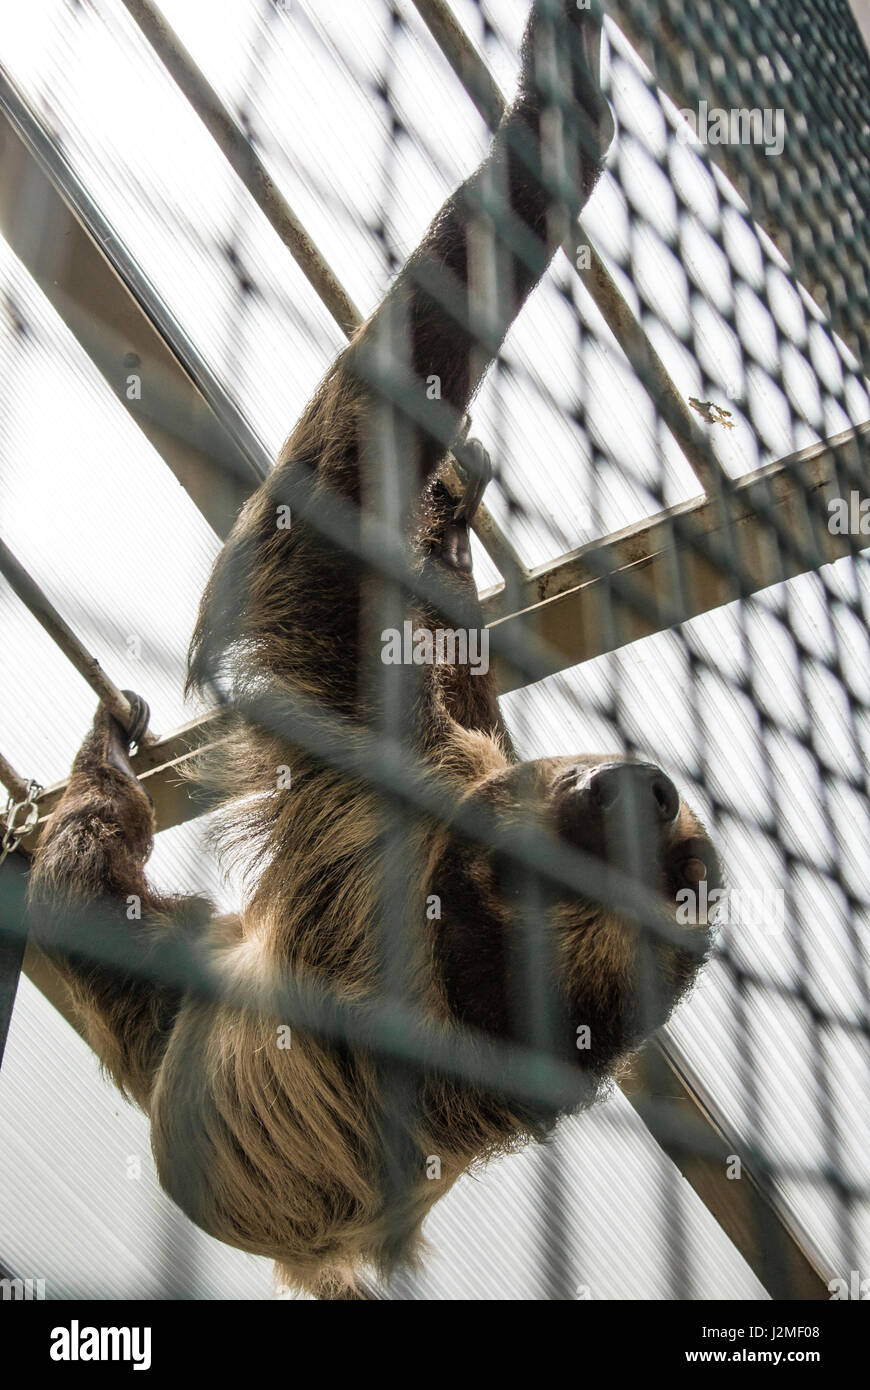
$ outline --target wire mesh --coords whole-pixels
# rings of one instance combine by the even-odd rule
[[[350,614],[316,612],[322,674],[267,664],[270,630],[244,625],[261,583],[256,568],[230,567],[226,607],[234,622],[204,655],[261,653],[234,684],[220,664],[204,664],[210,696],[269,750],[283,746],[293,782],[248,793],[278,808],[317,775],[370,816],[368,842],[349,870],[373,879],[369,931],[329,976],[291,938],[279,979],[231,978],[197,942],[121,935],[106,903],[56,923],[52,945],[197,999],[225,1000],[248,1017],[284,1020],[349,1067],[377,1068],[376,1173],[387,1243],[399,1244],[446,1118],[431,1107],[438,1085],[480,1119],[494,1101],[522,1115],[511,1134],[545,1135],[556,1117],[591,1102],[619,1062],[625,1091],[674,1164],[659,1191],[670,1297],[693,1297],[692,1262],[676,1170],[688,1176],[774,1297],[820,1296],[868,1260],[868,785],[867,493],[868,130],[858,94],[867,88],[868,58],[847,5],[608,5],[602,82],[619,127],[593,201],[543,248],[504,193],[511,159],[535,171],[557,225],[573,148],[588,139],[569,87],[582,62],[569,6],[540,2],[535,11],[556,37],[537,76],[552,118],[539,145],[515,116],[498,128],[491,176],[463,186],[467,287],[449,264],[412,263],[382,309],[341,361],[362,408],[358,480],[344,496],[312,481],[317,456],[269,475],[266,498],[310,549],[315,584],[333,568],[344,577]],[[166,78],[137,28],[101,4],[57,7],[56,51],[35,74],[13,43],[3,106],[93,235],[98,222],[113,264],[198,386],[222,429],[233,488],[263,476],[274,433],[280,371],[268,361],[290,316],[323,368],[339,344],[286,290],[283,262],[264,249],[247,173],[254,167],[330,247],[327,297],[367,304],[393,279],[438,201],[408,218],[409,149],[435,186],[444,185],[446,125],[411,102],[402,71],[421,50],[475,129],[479,157],[500,114],[489,66],[513,78],[526,5],[365,5],[352,36],[336,13],[253,1],[242,10],[248,75],[209,48],[195,14],[163,6],[208,83],[183,89],[213,135],[231,109],[234,149],[224,217],[203,226],[169,173],[161,186],[134,148],[113,150],[118,176],[100,180],[89,147],[89,126],[110,142],[105,106],[85,107],[65,58],[112,41],[157,82]],[[426,663],[383,661],[384,637],[412,620],[477,636],[497,671],[510,733],[470,704],[468,724],[526,760],[562,759],[589,753],[656,767],[701,813],[728,870],[713,957],[689,1006],[661,1031],[671,1001],[661,955],[689,950],[691,974],[708,944],[663,906],[656,808],[635,789],[619,798],[599,841],[558,828],[553,784],[504,808],[437,758]],[[431,392],[414,345],[422,305],[468,354],[471,376],[494,359],[471,412],[495,466],[487,501],[494,527],[482,611],[431,558],[432,536],[415,534],[414,462],[457,452],[461,413]],[[318,166],[317,142],[289,149],[275,97],[300,35],[310,56],[368,99],[372,172],[363,215]],[[631,951],[632,1039],[657,1035],[625,1075],[624,1048],[601,1049],[606,1065],[584,1066],[580,1030],[613,1028],[619,981],[595,955],[577,953],[609,1004],[578,1006],[564,983],[566,945],[557,930],[566,899],[585,908],[584,931],[614,922]],[[542,1297],[577,1297],[578,1271],[564,1216],[572,1179],[563,1148],[548,1143],[536,1179]],[[475,862],[478,897],[469,916],[420,921],[420,902],[440,897],[437,875],[421,883],[421,864],[449,841],[454,860]],[[207,265],[189,294],[164,245],[135,228],[168,220],[186,253]],[[564,248],[506,343],[514,281],[536,281],[556,246]],[[330,922],[344,850],[308,886]],[[505,1001],[494,1027],[472,1006],[502,971]],[[4,896],[4,929],[20,941],[21,878]],[[497,950],[483,936],[492,897],[505,906]],[[3,422],[5,455],[12,457],[22,429],[11,400]],[[33,328],[6,338],[17,364],[34,352]],[[291,841],[277,837],[257,868],[268,879]],[[221,313],[203,304],[208,273],[224,278]],[[441,1011],[421,1002],[421,972],[436,975]],[[148,409],[177,419],[185,411],[163,390]],[[269,611],[278,631],[304,620],[286,606]],[[32,542],[32,567],[57,610],[51,585]],[[653,511],[662,539],[643,549]],[[478,954],[455,938],[480,932]],[[805,450],[824,472],[810,483]],[[356,240],[333,240],[350,220]]]

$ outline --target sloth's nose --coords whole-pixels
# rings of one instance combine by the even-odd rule
[[[679,796],[673,783],[661,769],[652,763],[625,762],[602,765],[593,772],[584,790],[593,805],[606,814],[616,810],[631,812],[634,807],[639,815],[649,816],[662,825],[671,823],[677,816],[679,809]]]
[[[669,777],[655,764],[643,762],[608,762],[590,769],[583,765],[568,767],[561,773],[556,798],[557,825],[560,834],[579,847],[599,857],[618,855],[620,847],[652,834],[656,841],[677,818],[680,806],[679,794]]]

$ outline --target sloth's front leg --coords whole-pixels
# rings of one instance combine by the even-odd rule
[[[211,906],[198,898],[163,898],[152,891],[143,872],[155,830],[151,799],[138,780],[129,758],[131,744],[140,738],[147,723],[147,706],[127,691],[134,709],[134,722],[127,731],[100,704],[91,730],[75,760],[67,788],[47,824],[29,879],[29,918],[32,938],[62,972],[93,1047],[120,1087],[144,1107],[181,999],[179,992],[149,978],[150,945],[166,930],[199,930],[211,914]],[[102,962],[93,928],[95,918],[99,927],[116,925],[125,942],[125,967]]]

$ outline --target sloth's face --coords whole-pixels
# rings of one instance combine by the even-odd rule
[[[581,852],[574,864],[582,891],[574,892],[529,875],[510,854],[495,854],[455,830],[435,867],[428,892],[439,894],[442,906],[435,947],[451,1013],[462,1021],[503,1037],[531,1040],[530,960],[542,962],[553,1014],[555,1048],[587,1070],[601,1075],[664,1022],[710,950],[710,931],[705,922],[703,880],[708,893],[721,885],[720,862],[705,830],[664,772],[653,764],[612,756],[586,755],[516,764],[486,781],[463,802],[463,810],[476,810],[509,833],[521,834],[525,825],[551,836],[549,856],[553,861],[553,841]]]

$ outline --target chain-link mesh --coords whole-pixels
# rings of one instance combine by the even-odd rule
[[[256,203],[346,335],[396,275],[449,183],[461,184],[493,135],[496,153],[442,220],[441,260],[418,256],[340,362],[344,391],[323,394],[336,430],[312,422],[265,485],[269,513],[292,516],[294,602],[264,587],[279,532],[250,531],[230,546],[195,653],[201,683],[259,768],[247,849],[263,878],[247,905],[251,923],[266,891],[294,923],[277,976],[230,975],[200,941],[171,936],[139,947],[105,902],[56,923],[51,944],[193,999],[225,1000],[248,1019],[282,1019],[352,1076],[371,1066],[373,1104],[383,1245],[399,1250],[426,1186],[589,1104],[614,1077],[674,1165],[660,1193],[671,1297],[693,1297],[692,1258],[676,1171],[685,1174],[771,1294],[819,1298],[868,1264],[868,713],[868,246],[868,56],[847,4],[608,5],[601,80],[618,125],[601,180],[587,205],[572,182],[593,157],[582,25],[595,32],[591,9],[540,2],[534,88],[541,124],[500,95],[517,73],[526,5],[368,5],[356,39],[335,15],[251,1],[243,71],[207,73],[193,20],[164,7],[190,52],[139,2],[107,32],[151,72],[162,62],[228,160],[225,215],[203,225],[166,168],[163,187],[136,148],[113,147],[118,169],[102,181],[88,144],[107,112],[83,107],[59,69],[107,22],[102,7],[62,7],[57,52],[36,75],[10,60],[3,110],[50,182],[60,188],[201,391],[220,445],[208,487],[234,498],[251,490],[287,426],[275,349],[289,324],[322,370],[340,342],[306,284],[290,296]],[[274,95],[295,61],[293,43],[375,111],[379,135],[362,212],[305,148],[289,149]],[[583,1268],[565,1234],[574,1177],[563,1149],[547,1145],[535,1196],[543,1297],[575,1297]],[[456,661],[457,683],[413,649],[416,629],[465,634],[496,672],[507,731]],[[167,375],[148,397],[167,439],[166,459],[197,498],[185,449],[211,445]],[[494,470],[472,541],[482,605],[446,558],[464,536],[452,512],[482,473],[484,453],[464,435],[483,443]],[[312,811],[310,785],[335,809],[335,850],[302,859],[289,798]],[[308,946],[312,914],[328,922],[368,875],[364,937]],[[403,73],[422,52],[452,117],[415,103]],[[106,376],[124,344],[70,321]],[[693,998],[662,1028],[675,996],[707,953],[706,910],[718,926]],[[190,290],[154,227],[164,224],[184,255],[209,267]],[[470,380],[489,367],[467,423],[453,356]],[[33,327],[6,334],[13,365],[36,351]],[[3,453],[12,456],[23,428],[12,402],[3,414]],[[22,917],[21,879],[8,880],[6,928]],[[450,464],[430,485],[420,524],[419,481],[450,450]],[[504,344],[504,332],[553,253],[552,266]],[[403,1271],[369,1292],[420,1293]],[[448,147],[456,122],[475,132],[459,160]],[[275,749],[286,748],[288,785],[269,783]],[[304,885],[301,907],[280,879],[282,858]],[[341,802],[358,806],[356,846]],[[385,659],[387,634],[397,634],[399,660]],[[655,1037],[628,1066],[628,1044]]]

